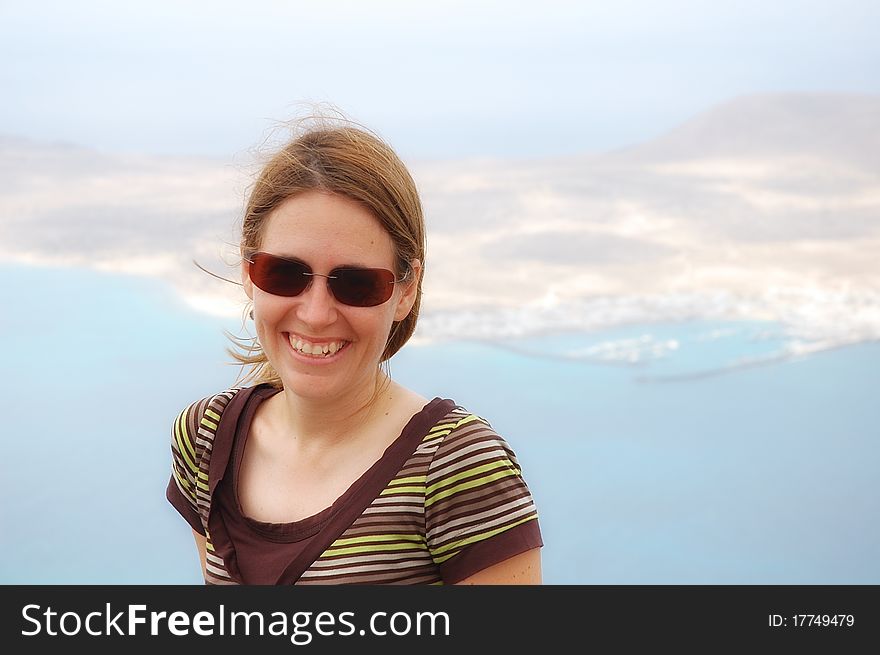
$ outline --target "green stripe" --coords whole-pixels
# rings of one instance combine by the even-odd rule
[[[206,417],[203,417],[200,423],[201,425],[208,428],[213,431],[216,431],[218,427],[218,424],[212,421]]]
[[[430,428],[429,432],[435,432],[441,430],[450,430],[454,428],[456,424],[454,423],[445,423],[443,424],[437,424],[431,428]]]
[[[180,484],[188,491],[190,496],[192,496],[191,491],[191,486],[184,476],[183,478],[176,465],[173,469],[174,476],[176,481]]]
[[[484,473],[497,468],[503,467],[515,470],[508,458],[503,458],[498,460],[469,468],[461,471],[451,476],[445,477],[426,488],[426,492],[429,496],[440,488],[459,481],[477,474]]]
[[[424,543],[419,544],[403,543],[392,543],[390,544],[382,544],[367,546],[356,546],[345,548],[334,549],[332,548],[325,551],[321,557],[326,557],[361,553],[366,554],[372,552],[386,551],[390,550],[394,551],[407,550],[426,550]]]
[[[455,423],[447,423],[434,426],[426,435],[423,439],[422,442],[435,438],[448,435],[451,431],[476,420],[480,421],[484,420],[476,415],[472,414],[461,419]]]
[[[440,500],[465,490],[477,487],[512,475],[516,475],[515,471],[507,469],[489,476],[485,476],[472,481],[466,482],[449,489],[440,492],[433,497],[425,501],[425,506],[429,507]]]
[[[475,420],[481,420],[477,415],[472,414],[460,420],[456,423],[455,428],[461,427],[461,426],[474,421]]]
[[[221,418],[220,414],[219,414],[212,409],[208,407],[205,411],[205,415],[215,419],[213,420],[219,422]]]
[[[423,475],[421,476],[415,476],[403,478],[397,478],[393,480],[389,484],[389,486],[394,485],[401,485],[411,483],[420,483],[425,484],[427,476]]]
[[[405,543],[390,543],[388,544],[383,544],[359,546],[355,546],[344,548],[330,548],[323,553],[321,558],[335,556],[358,554],[366,554],[374,552],[389,551],[402,551],[406,550],[419,551],[425,551],[427,549],[424,543],[419,544]]]
[[[174,434],[178,445],[178,449],[187,466],[194,476],[198,470],[198,468],[193,461],[195,454],[194,450],[189,442],[189,437],[186,428],[186,419],[185,421],[186,410],[178,416],[178,420],[175,426]],[[189,454],[192,453],[192,458]]]
[[[189,453],[193,460],[195,459],[195,453],[194,444],[190,438],[186,426],[188,417],[191,406],[179,414],[178,419],[180,425],[186,438],[185,444]]]
[[[425,486],[410,486],[404,487],[389,487],[383,490],[380,494],[380,496],[387,496],[412,493],[423,494],[425,490]]]
[[[439,564],[456,555],[464,547],[473,543],[485,540],[510,529],[527,522],[538,518],[537,514],[535,513],[508,525],[503,526],[490,531],[471,536],[457,542],[452,543],[432,551],[432,555],[442,553],[455,548],[455,551],[439,557],[434,557],[435,563]]]
[[[448,429],[441,432],[429,432],[422,440],[422,442],[428,441],[439,437],[448,435],[451,430],[452,429]]]
[[[363,544],[376,542],[393,540],[398,541],[409,541],[423,543],[424,539],[421,535],[405,534],[383,534],[379,535],[370,535],[338,539],[331,544],[330,547],[338,547],[357,544]]]

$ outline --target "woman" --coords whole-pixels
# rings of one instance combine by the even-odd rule
[[[241,276],[257,338],[237,360],[252,367],[248,386],[233,388],[189,405],[175,420],[172,437],[173,471],[166,497],[191,526],[208,584],[452,584],[540,584],[542,543],[535,507],[512,450],[484,420],[447,400],[425,398],[391,380],[382,366],[413,334],[418,314],[425,257],[424,220],[415,184],[397,155],[377,137],[355,126],[338,124],[310,129],[280,150],[260,172],[246,207],[241,240]]]

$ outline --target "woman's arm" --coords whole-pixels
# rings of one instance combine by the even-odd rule
[[[540,548],[534,548],[530,550],[510,558],[480,571],[455,584],[465,585],[542,585]]]
[[[204,577],[206,576],[206,537],[194,530],[192,530],[196,544]]]

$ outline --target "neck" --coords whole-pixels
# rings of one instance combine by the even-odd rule
[[[317,448],[336,445],[349,439],[389,404],[397,386],[380,370],[375,379],[342,398],[324,399],[303,397],[286,388],[277,396],[279,404],[279,416],[285,428],[285,432],[293,436],[302,448]]]

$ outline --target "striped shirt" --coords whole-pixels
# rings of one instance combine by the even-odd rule
[[[172,474],[165,496],[194,529],[207,537],[206,584],[434,584],[453,583],[512,556],[543,545],[535,506],[512,448],[484,420],[448,400],[434,399],[414,416],[381,458],[329,508],[314,516],[289,524],[262,524],[241,515],[234,491],[236,462],[257,404],[277,391],[266,384],[243,389],[235,388],[193,403],[179,414],[172,429]]]

